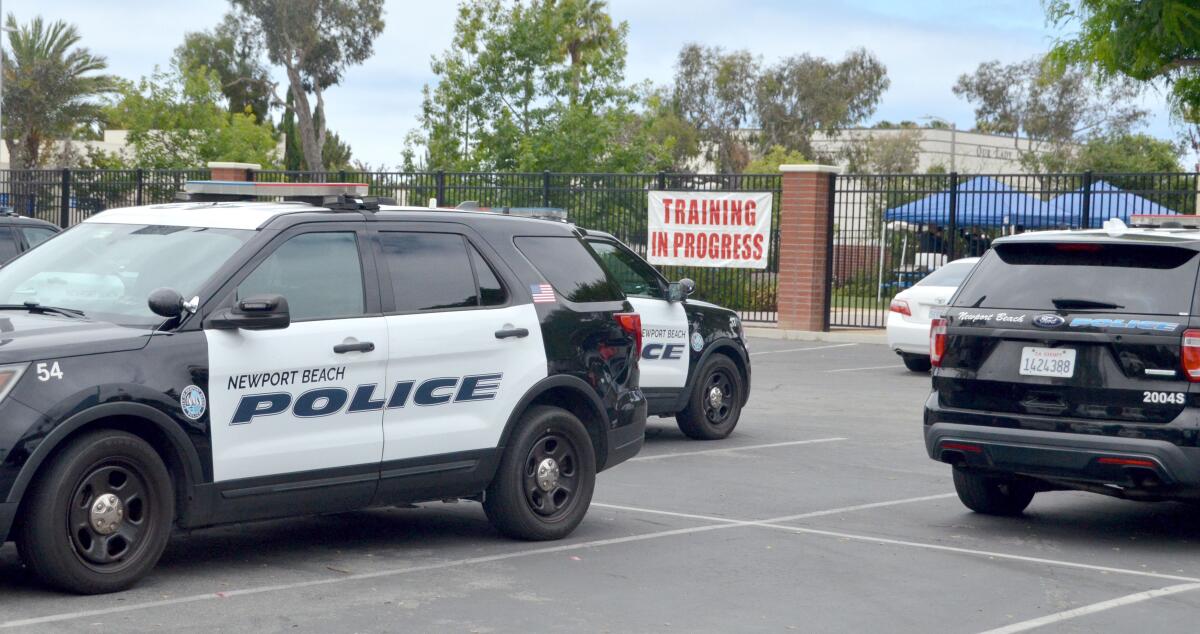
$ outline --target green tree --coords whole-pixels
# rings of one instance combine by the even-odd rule
[[[1116,79],[1098,82],[1086,69],[1078,66],[1059,67],[1045,64],[1039,57],[1022,62],[1009,64],[992,61],[981,63],[973,73],[960,75],[953,89],[954,93],[975,105],[975,129],[986,133],[1012,136],[1014,147],[1026,168],[1036,172],[1061,171],[1065,168],[1076,145],[1093,136],[1123,135],[1144,120],[1147,112],[1134,101],[1140,89],[1131,82]],[[1019,142],[1020,137],[1028,138],[1028,142]]]
[[[775,174],[779,172],[779,166],[787,164],[799,164],[810,163],[803,154],[795,150],[789,150],[782,146],[776,145],[770,149],[762,156],[753,160],[745,166],[744,173],[753,174]]]
[[[158,71],[134,84],[125,84],[119,99],[107,112],[106,119],[111,127],[127,129],[134,162],[138,167],[190,169],[210,161],[227,161],[250,162],[272,167],[278,163],[276,143],[271,125],[260,122],[253,114],[227,112],[217,74],[198,67]]]
[[[1103,173],[1131,173],[1176,172],[1181,170],[1179,148],[1172,143],[1143,134],[1121,134],[1117,135],[1096,137],[1088,140],[1071,159],[1070,171],[1083,171],[1090,170]]]
[[[760,71],[760,62],[747,51],[726,52],[718,47],[705,47],[694,43],[683,46],[677,58],[674,91],[676,106],[682,119],[698,130],[703,156],[721,172],[741,172],[750,161],[753,135],[749,128],[756,124],[754,92]]]
[[[1083,64],[1097,71],[1103,77],[1126,77],[1139,81],[1162,83],[1168,88],[1173,112],[1176,118],[1187,126],[1187,135],[1194,151],[1200,151],[1200,7],[1195,0],[1142,0],[1135,2],[1116,0],[1043,0],[1048,21],[1059,28],[1069,25],[1078,30],[1056,42],[1048,58],[1057,65]]]
[[[296,127],[305,160],[310,169],[322,172],[325,168],[323,156],[327,133],[324,111],[324,92],[339,83],[348,67],[361,63],[372,55],[374,41],[384,30],[383,0],[229,0],[247,15],[258,32],[262,33],[270,62],[284,68],[293,97]],[[309,101],[310,92],[315,97],[315,104]]]
[[[266,120],[271,110],[274,85],[263,59],[263,38],[253,22],[242,11],[234,10],[225,14],[221,22],[211,30],[187,33],[182,44],[176,48],[173,63],[180,68],[200,67],[216,72],[230,112],[255,114],[259,119]]]
[[[900,127],[886,133],[869,133],[852,136],[839,152],[839,158],[847,162],[847,172],[855,174],[911,174],[918,170],[921,135],[919,129]]]
[[[70,138],[79,127],[97,124],[103,109],[100,97],[115,90],[116,81],[113,77],[102,73],[107,67],[105,58],[93,54],[86,48],[78,46],[81,38],[75,26],[61,21],[46,24],[40,16],[20,26],[10,13],[6,19],[11,49],[3,51],[4,94],[3,99],[3,132],[12,167],[19,169],[41,167],[48,148],[56,139]]]
[[[605,3],[594,0],[533,0],[527,3],[510,3],[499,0],[467,0],[460,4],[451,45],[431,62],[438,83],[424,89],[418,144],[424,146],[425,162],[430,168],[459,169],[589,171],[601,169],[622,169],[640,162],[644,146],[636,143],[633,149],[614,145],[613,140],[636,135],[647,128],[635,115],[636,92],[623,85],[627,24],[613,24]],[[415,149],[406,150],[405,165],[415,164]]]

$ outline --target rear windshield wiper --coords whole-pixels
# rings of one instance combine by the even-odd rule
[[[54,314],[67,317],[76,318],[85,318],[85,313],[79,310],[61,307],[45,306],[37,302],[28,301],[21,304],[0,304],[0,310],[25,310],[34,314]]]
[[[1068,298],[1054,298],[1050,300],[1056,308],[1061,309],[1122,309],[1124,306],[1109,302],[1097,301],[1084,299]]]

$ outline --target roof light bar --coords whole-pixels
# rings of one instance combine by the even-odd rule
[[[203,200],[207,197],[235,197],[243,199],[250,199],[258,197],[293,198],[323,198],[329,196],[341,196],[364,197],[368,193],[369,185],[365,183],[282,183],[239,181],[186,181],[183,190],[191,200]]]
[[[564,222],[568,222],[568,215],[566,209],[553,207],[483,207],[476,201],[464,201],[456,206],[455,210],[466,211],[483,211],[521,217]]]
[[[1145,228],[1200,228],[1200,217],[1192,215],[1170,214],[1131,214],[1129,226]]]

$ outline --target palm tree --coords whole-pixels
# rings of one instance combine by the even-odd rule
[[[622,26],[614,26],[605,0],[551,0],[549,6],[559,21],[555,29],[559,53],[569,60],[569,98],[572,105],[577,103],[580,93],[580,86],[583,75],[588,72],[590,67],[602,61],[612,48],[622,46]],[[619,54],[622,62],[624,54],[622,50]]]
[[[88,49],[77,46],[81,38],[76,27],[61,21],[46,24],[40,16],[20,28],[10,13],[5,21],[10,33],[11,51],[3,50],[3,132],[12,167],[16,169],[36,168],[42,165],[44,148],[56,139],[69,137],[82,126],[94,124],[99,120],[102,108],[96,97],[117,90],[117,79],[99,73],[108,67],[105,58],[91,53]]]

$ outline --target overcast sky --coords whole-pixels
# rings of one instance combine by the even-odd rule
[[[1046,50],[1056,35],[1045,25],[1039,0],[840,0],[609,0],[613,17],[630,23],[627,80],[670,84],[676,52],[688,41],[750,50],[768,62],[790,55],[808,53],[839,60],[850,48],[867,47],[886,64],[891,84],[872,120],[914,120],[927,115],[943,117],[966,129],[973,124],[972,108],[950,91],[956,78],[986,60],[1019,61]],[[397,165],[406,132],[415,127],[422,86],[435,80],[429,69],[430,57],[443,51],[451,40],[456,3],[451,0],[386,0],[386,30],[377,42],[374,58],[348,72],[342,84],[326,93],[330,125],[351,145],[355,157],[375,165]],[[108,58],[111,72],[133,79],[150,73],[156,64],[165,66],[185,32],[212,28],[229,5],[226,0],[3,0],[3,10],[23,21],[35,15],[72,22],[80,28],[85,46]],[[1151,93],[1144,100],[1153,115],[1146,131],[1162,138],[1176,139],[1162,95]]]

